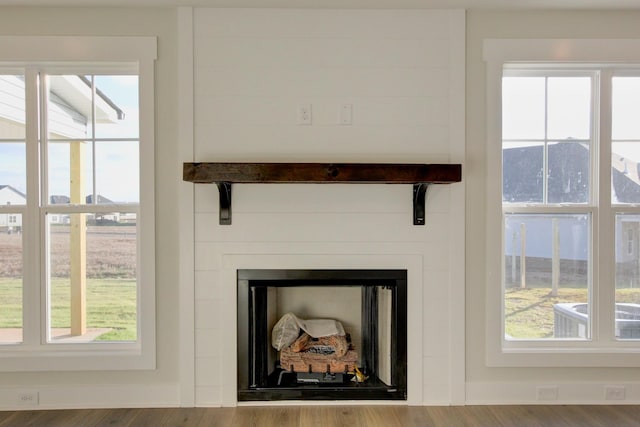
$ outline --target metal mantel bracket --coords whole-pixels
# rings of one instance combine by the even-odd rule
[[[428,188],[430,184],[426,183],[418,183],[413,185],[413,225],[425,225],[425,216],[426,193]]]
[[[232,221],[231,209],[232,193],[232,184],[229,182],[216,182],[219,192],[219,225],[231,225]]]

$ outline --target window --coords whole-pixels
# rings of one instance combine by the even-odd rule
[[[0,315],[0,369],[12,370],[101,369],[152,368],[155,363],[155,332],[153,209],[153,62],[155,58],[155,38],[40,38],[0,37],[0,214],[8,217],[5,229],[0,225],[0,251],[9,255],[0,258],[0,300],[4,309]],[[80,55],[70,58],[64,44],[70,42],[82,47]],[[32,53],[33,57],[23,61],[12,60],[13,50]],[[42,62],[38,57],[46,47],[49,58],[57,52],[60,60]]]
[[[488,276],[488,362],[497,366],[637,366],[628,355],[640,350],[640,262],[635,250],[640,222],[640,127],[635,117],[640,100],[640,56],[633,61],[633,41],[606,49],[607,42],[564,40],[492,40],[485,43],[489,95],[488,124],[490,171],[488,193],[493,213],[488,220],[488,232],[502,238],[489,241],[498,256],[487,255],[491,272]],[[558,48],[572,45],[565,60],[557,60]],[[624,59],[605,61],[598,57],[617,55]]]

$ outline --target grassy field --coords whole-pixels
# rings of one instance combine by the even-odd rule
[[[136,226],[87,226],[87,253],[86,267],[87,273],[87,328],[107,328],[112,330],[98,337],[97,340],[120,341],[136,340],[137,305],[136,286]],[[22,265],[22,235],[1,233],[0,238],[0,328],[16,328],[22,325],[22,293],[21,289]],[[69,226],[52,226],[50,236],[51,302],[50,306],[51,320],[51,328],[70,328],[70,286],[69,281],[70,261]]]
[[[588,302],[587,288],[581,287],[572,287],[560,288],[556,297],[551,296],[551,288],[545,287],[530,287],[525,289],[515,288],[508,288],[505,292],[505,332],[512,337],[524,339],[537,339],[552,338],[554,322],[553,304],[565,302]],[[616,303],[640,303],[640,289],[620,289],[616,291]]]
[[[135,280],[92,279],[87,282],[87,328],[108,328],[112,330],[100,336],[96,340],[109,341],[131,341],[136,339],[136,285]],[[21,281],[14,279],[0,279],[0,300],[3,301],[0,316],[0,328],[20,328],[22,323],[21,293]],[[62,279],[54,279],[51,288],[51,328],[70,328],[70,297],[69,282]]]

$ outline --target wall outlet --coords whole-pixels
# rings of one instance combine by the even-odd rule
[[[23,406],[37,406],[39,402],[39,393],[36,391],[23,391],[17,393],[17,401],[18,405]]]
[[[299,125],[312,125],[312,108],[311,104],[306,104],[298,106],[297,117],[297,121]]]
[[[556,386],[540,386],[538,387],[537,388],[537,400],[557,400],[558,396],[558,387]]]
[[[626,388],[623,386],[616,386],[610,385],[612,386],[605,386],[605,399],[608,400],[624,400],[626,397]]]
[[[340,105],[340,124],[343,125],[351,125],[352,123],[352,104],[345,104],[347,103]]]

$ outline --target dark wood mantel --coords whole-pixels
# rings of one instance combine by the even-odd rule
[[[199,162],[197,163],[183,163],[183,180],[195,183],[217,184],[220,194],[220,224],[231,224],[231,185],[236,183],[347,183],[372,184],[376,183],[395,184],[413,184],[414,225],[425,225],[425,201],[427,187],[432,184],[448,184],[461,181],[461,164],[402,164],[380,163],[229,163]]]

